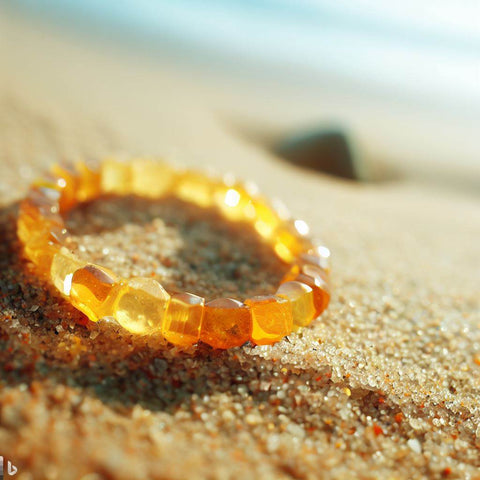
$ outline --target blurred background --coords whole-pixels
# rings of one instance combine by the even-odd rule
[[[408,179],[480,192],[480,2],[476,0],[406,0],[400,3],[375,0],[338,1],[314,0],[178,0],[174,1],[150,0],[3,0],[1,8],[5,51],[12,55],[22,42],[36,43],[36,39],[51,35],[93,51],[104,49],[167,67],[181,80],[167,95],[185,103],[183,82],[194,85],[224,127],[254,145],[288,161],[335,175],[365,181],[379,181]],[[16,37],[10,26],[19,22],[37,35],[27,40],[23,34]]]

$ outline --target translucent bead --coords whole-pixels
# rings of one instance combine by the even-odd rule
[[[135,159],[132,164],[132,192],[137,195],[153,198],[158,198],[170,192],[172,188],[177,175],[176,171],[171,167],[166,164],[146,159]]]
[[[60,252],[56,253],[53,258],[50,274],[52,282],[55,286],[64,296],[70,296],[73,275],[75,271],[84,266],[85,262],[80,261],[77,257],[68,252],[65,248],[62,248]]]
[[[132,193],[132,173],[130,164],[112,159],[107,159],[102,162],[101,169],[101,187],[103,193],[109,193],[121,195],[127,195]]]
[[[301,257],[304,258],[307,263],[315,264],[323,269],[328,272],[330,271],[330,250],[326,247],[322,245],[316,245],[307,252],[309,253],[302,254]]]
[[[75,271],[72,278],[71,291],[71,301],[74,306],[85,314],[91,321],[97,321],[101,318],[112,314],[107,307],[106,302],[110,295],[118,279],[113,272],[103,267],[97,265],[89,264]]]
[[[244,304],[236,300],[228,298],[221,298],[210,302],[205,305],[205,310],[201,332],[200,339],[215,348],[225,349],[242,345],[250,339],[252,328],[252,322],[250,309]]]
[[[80,202],[85,202],[97,198],[101,192],[101,177],[100,172],[92,168],[86,163],[82,161],[76,164],[76,170],[78,174],[77,199]]]
[[[77,195],[76,195],[78,183],[78,178],[76,172],[68,166],[62,165],[53,165],[52,172],[56,178],[56,183],[60,188],[61,193],[59,201],[60,212],[63,212],[67,211],[74,207],[77,203]]]
[[[271,344],[280,340],[291,332],[293,323],[292,310],[288,300],[278,296],[271,295],[267,296],[262,296],[254,297],[245,301],[245,304],[250,307],[252,316],[252,330],[251,339],[255,344],[262,345]]]
[[[291,263],[301,252],[308,249],[312,246],[307,239],[300,234],[293,224],[287,223],[280,226],[274,233],[274,249],[280,259],[281,259],[287,263]]]
[[[316,312],[314,304],[313,291],[311,287],[303,283],[295,281],[292,281],[281,284],[276,293],[279,296],[289,300],[292,310],[293,323],[294,327],[301,327],[309,324],[315,317]]]
[[[263,238],[268,239],[273,236],[275,231],[282,221],[271,206],[269,206],[267,202],[260,198],[258,198],[253,201],[253,205],[255,210],[254,219],[254,227],[256,230]]]
[[[133,333],[144,334],[160,329],[171,297],[157,281],[151,278],[133,278],[125,281],[116,294],[113,304],[112,315],[124,328]]]
[[[192,172],[180,174],[176,188],[176,195],[181,199],[185,201],[190,202],[204,208],[210,207],[214,205],[214,195],[213,197],[214,187],[213,182],[201,174]]]
[[[172,295],[165,317],[162,327],[162,334],[167,340],[175,345],[188,346],[197,342],[200,337],[200,333],[204,312],[204,298],[188,293],[180,293]]]
[[[328,282],[328,274],[325,270],[318,266],[308,263],[304,263],[301,259],[296,263],[295,263],[287,273],[281,281],[284,282],[295,280],[298,275],[303,274],[316,277],[317,276],[323,280],[324,282]]]
[[[225,186],[219,187],[214,194],[215,198],[215,203],[223,215],[228,219],[234,221],[243,221],[252,219],[255,215],[255,211],[252,200],[250,196],[241,185],[236,185],[231,187]]]
[[[312,288],[315,309],[316,311],[315,316],[319,316],[328,306],[330,299],[330,290],[328,284],[316,271],[314,266],[307,266],[303,269],[305,273],[300,273],[295,280],[305,284]]]

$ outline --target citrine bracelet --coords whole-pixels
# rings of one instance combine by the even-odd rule
[[[186,346],[202,341],[216,348],[224,349],[241,345],[249,341],[259,345],[271,344],[280,340],[291,332],[307,325],[324,311],[329,302],[328,273],[329,250],[325,246],[317,245],[308,238],[308,227],[304,221],[288,219],[252,188],[229,179],[216,179],[198,172],[176,169],[167,164],[145,159],[135,159],[127,163],[107,158],[96,169],[81,161],[73,167],[56,165],[43,180],[35,182],[20,206],[18,221],[18,235],[24,247],[25,254],[72,305],[94,322],[105,317],[112,318],[128,331],[137,334],[150,334],[158,331],[172,344]],[[134,195],[157,199],[169,194],[204,208],[215,207],[230,221],[251,223],[260,237],[271,246],[276,255],[290,267],[275,294],[250,298],[243,302],[229,298],[221,298],[205,303],[205,299],[190,293],[168,293],[154,278],[120,278],[107,268],[80,260],[71,250],[70,236],[65,227],[63,216],[76,205],[94,200],[105,194]]]

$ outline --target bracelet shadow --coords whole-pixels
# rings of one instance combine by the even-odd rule
[[[281,401],[276,395],[286,380],[285,368],[295,373],[302,385],[310,384],[313,391],[326,393],[334,385],[330,379],[331,367],[325,364],[307,368],[264,359],[248,346],[224,351],[215,350],[202,343],[185,351],[174,347],[158,336],[139,337],[128,334],[120,328],[106,322],[102,325],[92,323],[50,288],[46,280],[38,277],[32,265],[23,257],[16,237],[15,224],[18,205],[14,204],[0,209],[0,230],[3,241],[0,246],[0,306],[3,318],[0,324],[0,380],[5,386],[33,385],[37,382],[55,386],[61,385],[81,392],[81,396],[98,398],[104,405],[117,410],[129,409],[139,405],[153,411],[160,411],[172,414],[179,409],[191,410],[198,398],[225,393],[234,396],[240,390],[256,405]],[[380,393],[358,389],[350,400],[358,405],[358,410],[374,419],[379,417]],[[100,231],[113,231],[122,226],[113,219],[106,225],[94,227],[83,221],[82,231],[98,235]],[[149,222],[148,203],[143,203],[143,218],[128,220],[142,226]],[[227,239],[232,248],[245,248],[242,240],[234,236]],[[327,423],[323,425],[312,425],[311,429],[320,429],[327,432],[335,427]],[[177,251],[180,257],[192,245],[192,239]],[[270,269],[271,287],[276,284],[275,269]],[[382,404],[382,410],[391,409],[393,417],[398,408]],[[119,207],[122,212],[126,205],[121,201]],[[263,247],[253,244],[257,252]],[[173,215],[178,205],[174,204]],[[214,228],[215,236],[219,230]]]

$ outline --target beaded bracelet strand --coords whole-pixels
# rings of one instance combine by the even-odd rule
[[[17,231],[26,255],[70,303],[94,322],[105,317],[112,318],[128,331],[138,334],[148,334],[159,330],[172,345],[187,346],[202,341],[216,348],[225,349],[241,345],[249,341],[259,345],[271,344],[280,340],[291,332],[307,325],[325,310],[330,300],[328,281],[329,268],[328,264],[329,250],[323,246],[316,245],[307,237],[308,227],[305,222],[287,220],[262,197],[247,186],[231,180],[214,179],[199,172],[176,169],[166,164],[146,159],[135,159],[128,163],[106,158],[97,169],[82,161],[72,167],[55,165],[48,176],[33,184],[27,196],[20,204]],[[250,221],[261,238],[270,244],[278,257],[291,266],[275,294],[250,298],[242,302],[229,298],[221,298],[205,303],[205,299],[190,293],[175,293],[171,295],[153,278],[119,278],[110,270],[102,266],[82,261],[69,250],[70,237],[65,227],[63,215],[78,204],[96,199],[103,194],[127,195],[131,194],[157,199],[169,194],[204,208],[215,207],[230,221]]]

